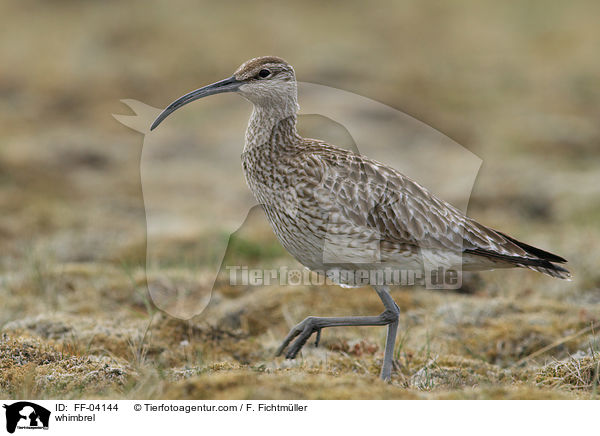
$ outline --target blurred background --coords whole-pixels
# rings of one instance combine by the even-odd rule
[[[212,398],[565,398],[595,396],[598,379],[598,343],[594,327],[600,315],[600,104],[598,2],[385,1],[372,4],[357,1],[253,2],[140,1],[136,2],[20,1],[0,4],[0,296],[1,300],[0,393],[3,397]],[[373,315],[382,310],[377,296],[369,289],[348,290],[331,286],[239,287],[218,280],[205,313],[184,322],[156,309],[146,288],[146,223],[140,171],[143,135],[116,121],[111,114],[133,115],[121,99],[134,99],[159,109],[190,90],[229,76],[244,60],[260,55],[280,55],[295,67],[298,80],[339,88],[384,103],[435,128],[483,160],[467,210],[476,220],[569,259],[573,282],[554,280],[528,271],[492,272],[469,276],[459,293],[397,288],[393,294],[402,310],[396,369],[391,385],[376,382],[386,333],[380,328],[332,329],[323,333],[321,348],[305,347],[302,358],[287,363],[272,354],[291,326],[309,315]],[[273,237],[261,211],[252,210],[244,227],[230,240],[211,225],[165,237],[160,249],[184,257],[227,241],[226,263],[261,267],[294,263]],[[189,130],[169,138],[192,152],[197,141],[228,148],[233,156],[241,153],[245,121],[231,122],[231,109],[243,121],[251,108],[234,95],[203,102],[203,122],[191,113],[178,115],[188,127],[202,122],[203,131]],[[230,186],[230,172],[205,167],[194,175],[210,196],[235,200],[243,185]],[[323,131],[342,142],[350,142],[342,129],[309,117],[300,127],[302,132]],[[177,267],[186,274],[185,261]]]

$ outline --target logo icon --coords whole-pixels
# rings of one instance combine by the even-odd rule
[[[8,405],[4,404],[3,406],[6,410],[6,428],[9,433],[14,433],[16,429],[48,429],[51,412],[43,407],[31,402],[21,401]]]

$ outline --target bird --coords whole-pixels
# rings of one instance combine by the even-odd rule
[[[162,111],[150,127],[152,131],[172,113],[188,103],[214,94],[230,92],[239,94],[254,105],[246,131],[241,161],[247,184],[262,207],[275,235],[286,250],[307,268],[325,275],[341,286],[358,287],[356,277],[342,272],[400,270],[423,272],[439,266],[460,271],[474,271],[518,267],[527,268],[556,278],[570,279],[570,272],[562,266],[566,259],[520,241],[506,234],[481,224],[430,192],[423,186],[391,167],[362,155],[316,139],[304,138],[297,131],[298,96],[295,70],[288,62],[276,56],[262,56],[245,61],[230,77],[193,91],[177,99]],[[384,311],[377,316],[307,317],[291,329],[275,353],[293,360],[314,333],[318,345],[322,328],[347,326],[387,326],[387,331],[380,378],[389,382],[393,367],[393,354],[401,310],[390,294],[389,274],[371,285],[383,303]]]

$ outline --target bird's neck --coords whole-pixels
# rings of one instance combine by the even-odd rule
[[[244,152],[252,148],[267,145],[277,148],[291,146],[300,138],[296,129],[297,113],[297,106],[295,103],[282,109],[281,107],[275,108],[266,107],[255,105],[249,121],[246,132]]]

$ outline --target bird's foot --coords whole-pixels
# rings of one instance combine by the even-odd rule
[[[314,317],[308,317],[292,328],[276,352],[277,356],[281,355],[293,339],[293,342],[285,354],[286,359],[294,359],[313,333],[317,332],[317,337],[315,342],[315,346],[318,346],[322,327],[318,325],[317,319]]]

